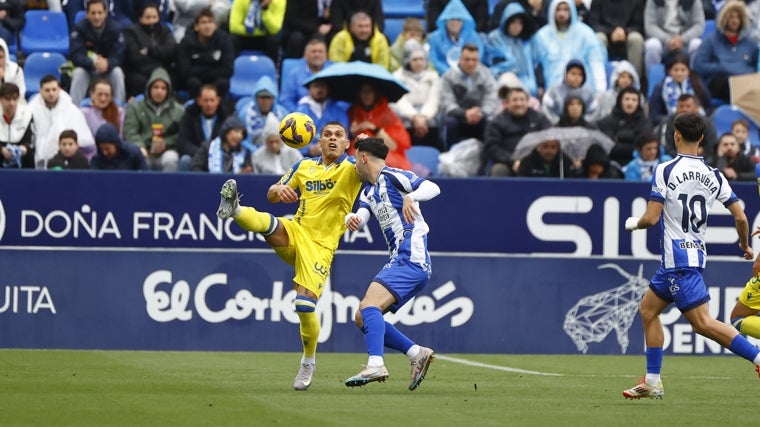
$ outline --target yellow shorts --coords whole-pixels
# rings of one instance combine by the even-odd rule
[[[760,310],[760,277],[752,277],[745,285],[744,289],[741,293],[739,299],[741,303],[753,310]]]
[[[294,283],[302,286],[320,297],[330,272],[331,264],[334,254],[333,250],[314,243],[309,235],[301,225],[289,219],[280,217],[279,220],[289,235],[289,247],[273,248],[278,256],[287,263],[295,267]]]

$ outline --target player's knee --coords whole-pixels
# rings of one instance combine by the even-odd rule
[[[354,319],[356,326],[360,329],[364,328],[363,327],[363,320],[360,309],[356,311]]]

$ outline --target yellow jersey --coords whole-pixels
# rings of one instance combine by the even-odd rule
[[[344,234],[346,229],[344,221],[345,215],[351,211],[362,184],[355,169],[355,159],[345,154],[331,164],[325,167],[321,157],[311,158],[305,158],[296,163],[280,180],[281,184],[289,186],[300,193],[299,207],[292,220],[305,228],[314,242],[333,251],[337,249],[340,237]]]

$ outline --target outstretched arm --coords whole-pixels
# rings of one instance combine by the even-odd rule
[[[405,219],[407,223],[412,223],[415,217],[419,212],[417,205],[417,201],[427,201],[437,196],[440,192],[440,187],[436,184],[430,181],[425,180],[419,185],[417,189],[404,196],[402,211]]]
[[[663,204],[657,201],[649,201],[645,213],[640,217],[629,217],[625,223],[625,229],[628,231],[633,231],[639,229],[646,229],[654,226],[658,222],[662,212]]]

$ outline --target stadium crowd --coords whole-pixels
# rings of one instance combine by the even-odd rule
[[[398,27],[391,28],[388,8],[397,4],[378,0],[95,0],[43,1],[7,0],[0,3],[0,102],[4,118],[0,123],[2,168],[70,169],[79,168],[281,174],[302,157],[321,154],[316,141],[299,152],[276,139],[280,119],[293,110],[312,115],[319,129],[331,120],[343,123],[353,136],[362,133],[383,138],[390,149],[388,165],[412,169],[423,175],[439,173],[416,162],[415,147],[428,146],[455,162],[475,163],[474,174],[501,176],[611,178],[648,181],[655,165],[675,154],[672,137],[674,114],[693,111],[708,117],[732,105],[732,77],[757,75],[760,34],[760,0],[427,0]],[[760,134],[755,119],[740,114],[734,121],[716,120],[707,130],[702,149],[706,161],[734,180],[754,179],[754,165],[760,161]],[[369,79],[353,99],[334,99],[325,81],[308,79],[334,62],[363,61],[381,65],[410,91],[393,103]],[[32,68],[28,16],[37,7],[65,16],[64,29],[51,24],[40,31],[68,33],[68,54],[59,66],[41,75]],[[251,73],[242,57],[273,64],[272,69],[249,84],[249,93],[239,93],[231,82]],[[552,129],[543,140],[534,140],[524,156],[525,134]],[[583,156],[572,156],[565,146],[584,141]],[[465,142],[475,150],[451,150]]]

